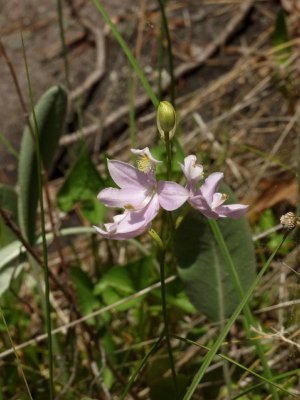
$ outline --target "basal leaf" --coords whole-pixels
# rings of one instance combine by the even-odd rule
[[[81,212],[86,219],[92,224],[96,224],[102,221],[105,213],[106,207],[97,200],[97,195],[102,188],[104,188],[104,183],[100,175],[90,157],[88,152],[84,150],[70,171],[63,185],[59,191],[57,197],[57,205],[62,211],[67,212],[71,210],[74,206],[76,204],[80,203],[81,207]]]
[[[197,310],[208,316],[211,320],[218,321],[230,316],[233,311],[239,303],[239,297],[235,290],[235,287],[227,270],[226,264],[216,242],[206,218],[198,210],[191,210],[177,230],[175,237],[175,252],[179,266],[179,274],[185,286],[186,291],[191,301]],[[237,220],[226,218],[220,219],[217,221],[238,273],[243,288],[247,289],[253,281],[255,277],[255,258],[251,235],[246,219],[244,217]],[[222,192],[229,192],[224,187],[223,185]],[[233,201],[232,193],[230,196]]]
[[[4,184],[0,183],[0,201],[1,207],[5,210],[9,212],[10,216],[16,224],[18,219],[17,214],[18,214],[17,209],[17,195],[13,188]],[[16,239],[15,235],[12,232],[5,224],[2,218],[0,216],[0,249]]]
[[[30,243],[34,243],[35,233],[36,214],[38,199],[38,182],[36,154],[35,146],[29,128],[26,127],[23,134],[20,153],[18,177],[18,181],[20,190],[18,203],[19,217],[19,224],[23,233]],[[63,131],[65,120],[67,104],[67,92],[60,86],[54,86],[47,91],[40,99],[35,107],[35,111],[39,133],[39,143],[43,164],[46,171],[50,168],[59,139]],[[32,115],[31,123],[34,128]]]

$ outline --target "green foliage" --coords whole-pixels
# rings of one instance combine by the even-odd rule
[[[132,262],[131,262],[124,266],[117,266],[110,269],[95,286],[94,293],[102,296],[104,302],[109,305],[146,287],[152,283],[151,276],[151,272],[153,269],[153,260],[152,256],[147,256]],[[133,299],[118,307],[117,310],[122,311],[129,309],[135,304],[141,301],[146,296],[140,296],[139,298]]]
[[[76,204],[80,203],[80,210],[83,216],[92,224],[97,224],[103,220],[105,214],[106,208],[102,203],[97,200],[97,195],[102,188],[104,188],[104,183],[100,175],[90,157],[88,152],[84,150],[70,171],[63,185],[60,189],[57,196],[57,204],[61,211],[67,212],[71,210]]]
[[[173,381],[171,377],[167,377],[163,378],[159,378],[150,385],[150,400],[174,400],[175,398],[174,389],[174,385]],[[185,376],[181,375],[177,375],[178,393],[179,399],[183,398],[184,394],[189,383],[189,379]]]
[[[216,242],[207,220],[202,214],[195,210],[192,210],[183,221],[176,233],[174,251],[178,261],[179,267],[179,274],[184,283],[188,295],[191,301],[198,311],[202,312],[214,321],[218,321],[230,316],[233,311],[239,303],[240,300],[226,267],[226,264]],[[223,236],[235,265],[243,288],[246,290],[254,280],[255,274],[255,261],[253,244],[249,228],[245,218],[241,218],[237,220],[226,218],[218,221]],[[224,185],[221,192],[225,192]],[[234,200],[232,194],[230,199]]]
[[[275,218],[274,214],[271,209],[267,209],[269,210],[264,211],[259,220],[259,227],[261,232],[266,231],[272,228],[276,225],[277,222]],[[269,251],[273,251],[279,244],[282,241],[283,233],[279,232],[274,232],[270,234],[269,234],[265,240],[266,242],[266,246]],[[292,240],[292,238],[291,237],[288,237],[279,252],[281,254],[286,255],[291,246]]]
[[[17,200],[17,195],[13,188],[4,184],[0,183],[0,200],[1,208],[5,209],[10,214],[10,218],[12,218],[13,222],[17,223],[18,217],[17,203],[18,199]],[[6,226],[2,218],[0,216],[0,248],[1,248],[15,240],[15,236],[11,230]]]
[[[280,9],[277,15],[277,16],[273,33],[272,38],[272,46],[275,47],[285,43],[289,41],[290,37],[287,26],[285,13],[283,9]],[[279,63],[283,63],[288,57],[290,55],[291,49],[290,47],[286,47],[282,49],[275,52],[276,57],[277,55],[277,60]]]
[[[84,315],[88,314],[100,306],[100,303],[93,293],[93,288],[94,286],[92,281],[88,275],[85,271],[78,267],[72,267],[70,271],[71,273],[72,281],[74,285],[81,310]]]
[[[32,137],[29,127],[26,127],[23,134],[21,146],[18,173],[18,181],[20,190],[18,203],[19,215],[19,223],[21,230],[30,243],[33,243],[35,238],[35,230],[36,214],[38,199],[38,176],[35,144]],[[67,105],[67,92],[60,86],[54,86],[47,91],[40,99],[35,108],[35,113],[38,125],[39,143],[43,166],[47,172],[50,168],[59,139],[63,131],[65,120]],[[30,116],[31,125],[34,126],[32,116]]]

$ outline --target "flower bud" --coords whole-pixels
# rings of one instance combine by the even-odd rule
[[[176,128],[176,113],[172,104],[167,101],[161,101],[158,107],[157,114],[157,124],[158,130],[160,134],[161,139],[164,140],[165,138],[165,134],[169,132],[169,139],[170,139],[174,136]]]

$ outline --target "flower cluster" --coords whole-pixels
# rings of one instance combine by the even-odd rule
[[[214,219],[226,217],[239,218],[247,211],[248,206],[239,204],[223,205],[228,195],[216,192],[223,177],[223,173],[213,173],[207,177],[202,185],[197,189],[198,184],[203,177],[203,167],[196,163],[196,156],[192,155],[186,157],[183,164],[180,164],[187,183],[185,187],[171,181],[157,181],[155,175],[155,165],[161,162],[152,157],[148,147],[142,150],[131,149],[133,153],[137,155],[137,168],[125,162],[114,160],[108,160],[108,169],[112,178],[119,188],[106,188],[99,193],[98,199],[109,207],[123,208],[124,212],[114,217],[113,222],[104,224],[104,229],[95,226],[95,228],[103,237],[120,240],[132,238],[137,236],[146,230],[150,229],[151,222],[159,212],[160,207],[168,211],[176,210],[187,201],[196,209],[203,213],[206,217]]]

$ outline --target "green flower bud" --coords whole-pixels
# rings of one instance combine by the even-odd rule
[[[174,136],[176,128],[176,113],[172,104],[167,101],[162,101],[159,105],[157,111],[157,124],[158,130],[160,134],[161,139],[164,140],[166,135],[164,134],[169,133],[169,139],[170,139]]]

